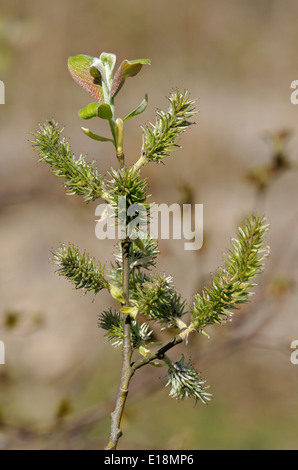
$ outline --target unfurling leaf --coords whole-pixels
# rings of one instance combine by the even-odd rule
[[[130,60],[132,61],[125,60],[122,62],[115,74],[112,84],[111,94],[111,98],[115,97],[116,95],[122,87],[124,83],[126,78],[135,76],[141,69],[143,65],[147,64],[150,65],[150,59],[138,59],[136,60]]]
[[[109,88],[112,80],[112,73],[115,65],[116,59],[116,55],[112,53],[110,53],[102,52],[99,58],[93,58],[93,59],[90,70],[93,75],[96,76],[98,72],[99,73],[106,86]]]
[[[68,58],[68,68],[74,80],[79,84],[87,91],[100,103],[104,103],[103,93],[102,89],[101,82],[99,75],[95,76],[90,73],[90,68],[93,62],[93,57],[86,55],[77,55]]]

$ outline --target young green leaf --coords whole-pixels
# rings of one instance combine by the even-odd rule
[[[110,142],[114,143],[114,141],[112,139],[101,136],[98,135],[92,132],[88,129],[83,127],[81,127],[82,131],[89,137],[95,140],[103,142]]]
[[[117,287],[115,286],[110,285],[109,287],[110,293],[113,298],[121,303],[125,303],[125,301],[123,295],[123,291]]]
[[[112,83],[111,94],[111,98],[115,97],[122,87],[124,83],[126,78],[134,76],[138,74],[142,67],[142,66],[147,64],[150,65],[150,59],[138,59],[136,60],[130,60],[132,61],[125,60],[123,61],[116,72]]]
[[[138,309],[135,307],[124,307],[120,309],[121,313],[128,314],[129,314],[131,318],[135,319],[138,313]]]
[[[83,108],[78,111],[78,115],[83,119],[87,120],[98,116],[98,108],[100,105],[100,103],[90,103],[90,104]]]
[[[123,122],[127,121],[127,120],[137,116],[143,112],[144,112],[147,107],[148,101],[148,95],[146,94],[143,100],[140,104],[139,106],[126,116],[123,120]]]
[[[78,112],[78,113],[81,118],[86,120],[95,117],[99,117],[103,119],[110,120],[112,117],[112,112],[111,108],[108,104],[104,103],[91,103],[79,111]]]
[[[146,254],[146,250],[143,242],[141,238],[137,238],[133,240],[133,241],[137,247],[138,248],[144,253]]]
[[[108,120],[110,121],[112,119],[113,115],[112,110],[109,104],[103,103],[98,108],[98,110],[97,115],[102,119]]]

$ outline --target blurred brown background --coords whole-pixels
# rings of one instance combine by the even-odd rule
[[[91,101],[89,95],[72,80],[67,69],[67,57],[80,53],[97,56],[103,51],[116,53],[119,62],[124,59],[150,58],[153,65],[144,67],[138,76],[127,81],[116,102],[118,116],[124,116],[149,93],[147,112],[126,124],[125,149],[128,162],[133,163],[138,158],[141,144],[141,125],[154,120],[156,108],[167,109],[166,97],[173,87],[187,88],[198,103],[197,125],[185,134],[181,141],[183,148],[165,161],[165,165],[149,165],[142,171],[148,178],[150,192],[157,203],[190,202],[204,204],[204,246],[199,252],[185,252],[181,241],[161,241],[158,269],[173,275],[177,287],[191,304],[193,294],[199,291],[222,261],[222,254],[245,216],[255,210],[268,216],[271,227],[268,239],[271,255],[251,303],[236,314],[231,325],[211,329],[211,339],[192,337],[188,349],[177,347],[170,357],[189,356],[211,386],[213,401],[207,406],[187,401],[179,403],[168,397],[169,390],[164,388],[164,369],[144,368],[134,377],[123,423],[124,434],[119,449],[298,449],[298,367],[290,363],[290,343],[298,337],[297,299],[298,261],[297,155],[298,131],[298,107],[290,103],[290,83],[298,77],[298,5],[296,1],[217,0],[159,1],[116,0],[0,1],[0,78],[5,84],[5,105],[0,105],[1,170],[0,175],[0,280],[0,339],[6,343],[6,364],[0,366],[0,447],[4,449],[99,449],[105,446],[109,432],[109,414],[113,406],[119,381],[121,354],[119,349],[113,349],[97,326],[97,315],[111,303],[108,294],[100,293],[93,303],[91,294],[84,297],[65,280],[54,274],[55,268],[49,264],[50,250],[62,242],[72,242],[103,262],[110,262],[114,242],[97,240],[94,233],[95,203],[85,205],[78,197],[67,197],[60,182],[38,158],[30,143],[31,135],[42,121],[53,117],[62,125],[76,155],[83,153],[96,160],[101,174],[116,164],[111,146],[91,141],[79,130],[83,124],[76,112]],[[279,152],[280,164],[270,140],[264,138],[264,131],[277,135],[282,131],[280,142],[288,145]],[[89,127],[96,132],[106,132],[104,123],[92,121]]]

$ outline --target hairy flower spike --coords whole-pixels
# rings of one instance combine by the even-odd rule
[[[201,375],[197,372],[195,370],[190,363],[190,359],[186,365],[184,362],[184,355],[182,355],[181,359],[174,363],[167,358],[166,357],[166,362],[169,366],[167,377],[169,378],[165,386],[171,385],[171,391],[168,395],[181,401],[185,398],[192,397],[197,401],[199,400],[205,404],[211,399],[212,395],[207,392],[210,386],[206,386],[204,380],[202,380]]]
[[[52,174],[66,179],[64,185],[69,195],[77,194],[82,195],[87,202],[97,200],[102,194],[102,183],[97,171],[94,166],[95,162],[89,164],[85,161],[85,157],[81,155],[77,161],[72,154],[70,144],[60,137],[63,129],[59,130],[57,123],[52,120],[40,125],[40,129],[35,135],[35,140],[33,144],[36,149],[40,154],[40,160],[49,164],[52,168]]]
[[[142,156],[143,162],[150,161],[158,162],[165,158],[179,146],[177,141],[181,134],[193,123],[189,121],[196,113],[193,107],[196,100],[190,100],[187,92],[181,93],[177,90],[172,92],[169,98],[170,106],[168,112],[158,111],[155,125],[148,126],[143,129],[143,141]]]
[[[213,285],[203,290],[202,295],[197,294],[194,298],[194,304],[192,308],[192,327],[200,332],[208,325],[216,323],[219,324],[224,323],[230,318],[232,314],[230,310],[237,308],[239,304],[245,303],[248,298],[250,289],[256,285],[251,280],[263,270],[263,262],[266,256],[266,248],[264,248],[264,238],[268,228],[264,218],[259,218],[255,215],[248,218],[243,229],[239,228],[238,235],[238,239],[234,239],[232,245],[232,250],[229,250],[225,259],[225,267],[219,269],[217,275],[213,277]]]
[[[98,326],[102,328],[107,331],[106,335],[108,339],[114,347],[122,346],[123,342],[123,315],[117,311],[113,313],[111,307],[109,310],[103,312],[99,316]],[[131,344],[133,349],[137,349],[141,346],[145,344],[145,342],[149,340],[152,333],[149,329],[149,325],[145,323],[140,324],[136,321],[131,321]]]
[[[75,285],[76,289],[83,289],[86,293],[92,291],[96,294],[101,290],[105,288],[109,289],[109,284],[104,275],[104,271],[100,264],[96,265],[94,258],[92,258],[86,253],[81,254],[78,249],[72,245],[67,246],[61,245],[56,251],[52,251],[53,256],[52,260],[52,264],[59,265],[58,274],[67,278]]]
[[[129,285],[131,297],[132,299],[137,297],[137,286],[142,285],[146,281],[150,281],[149,276],[143,271],[149,271],[152,267],[156,266],[156,258],[159,253],[156,240],[151,238],[149,236],[142,239],[143,246],[141,250],[137,245],[135,241],[132,242],[130,246],[129,256],[130,276]],[[119,287],[122,285],[122,260],[121,245],[120,243],[116,246],[116,250],[114,254],[115,262],[111,264],[111,268],[109,276],[113,284]]]
[[[109,197],[109,201],[113,206],[116,210],[116,214],[118,217],[118,197],[126,197],[126,205],[125,209],[135,204],[139,204],[143,205],[148,197],[146,193],[147,189],[147,180],[140,177],[140,173],[136,172],[132,169],[123,168],[123,169],[116,170],[112,169],[109,173],[110,179],[106,184]]]
[[[171,276],[166,276],[163,274],[149,280],[147,280],[136,286],[135,294],[133,292],[133,302],[140,312],[151,319],[163,323],[175,324],[174,318],[179,318],[185,314],[185,303],[175,289],[173,285]]]
[[[159,251],[156,240],[147,236],[142,239],[143,246],[141,250],[134,241],[130,246],[129,259],[130,269],[142,268],[148,270],[152,267],[156,265],[156,259],[159,253]],[[114,257],[118,266],[122,267],[121,245],[118,243],[117,250],[114,254]]]

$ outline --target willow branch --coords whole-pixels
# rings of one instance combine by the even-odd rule
[[[111,414],[111,429],[110,438],[105,450],[115,450],[122,433],[120,426],[128,392],[128,387],[134,371],[131,366],[132,349],[131,342],[131,318],[129,314],[124,317],[123,326],[123,335],[122,358],[122,367],[121,380],[118,394],[114,411]],[[129,262],[129,255],[130,241],[126,240],[122,243],[122,280],[125,303],[125,306],[129,306],[129,277],[130,273]]]
[[[185,338],[184,334],[183,333],[185,332],[181,332],[180,334],[176,336],[173,340],[169,342],[154,353],[150,353],[145,357],[138,361],[132,364],[132,367],[133,373],[138,369],[146,365],[155,360],[162,360],[165,356],[166,352],[171,349],[178,344],[182,343]]]

